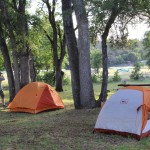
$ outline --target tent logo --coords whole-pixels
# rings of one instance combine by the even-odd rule
[[[127,104],[128,102],[128,100],[126,99],[121,99],[120,104]]]

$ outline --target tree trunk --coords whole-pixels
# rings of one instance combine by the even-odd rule
[[[36,80],[36,73],[34,63],[33,56],[30,55],[29,68],[30,66],[30,76],[31,82],[35,82]]]
[[[19,26],[18,33],[20,39],[19,40],[19,44],[20,50],[19,48],[20,54],[20,64],[21,80],[21,88],[27,84],[29,83],[29,51],[28,34],[28,28],[27,19],[25,13],[26,0],[22,1],[19,2],[18,12],[15,13],[18,13],[17,21]]]
[[[64,74],[62,70],[61,72],[61,65],[58,65],[56,69],[56,76],[55,74],[56,80],[56,91],[61,92],[63,91],[62,84],[63,76]]]
[[[6,6],[5,1],[0,1],[0,7],[2,11],[3,16],[4,16],[6,28],[8,29],[10,40],[12,48],[13,62],[14,73],[15,85],[15,93],[17,93],[19,91],[20,87],[20,76],[18,63],[17,52],[17,47],[14,32],[13,34],[13,29],[11,24],[10,21],[10,20]]]
[[[9,92],[9,101],[10,103],[13,99],[15,95],[15,87],[13,73],[11,65],[11,62],[9,54],[8,48],[6,44],[6,42],[3,36],[3,32],[1,27],[2,25],[0,22],[0,46],[2,54],[4,59],[4,63],[6,70],[8,80]]]
[[[20,64],[21,76],[21,88],[25,86],[25,85],[29,83],[29,58],[28,54],[21,54],[20,60]]]
[[[52,35],[53,35],[52,37],[48,35],[46,31],[44,31],[50,42],[52,47],[53,53],[53,57],[55,72],[55,79],[56,87],[56,91],[63,91],[62,81],[61,68],[62,64],[65,54],[65,48],[64,37],[62,40],[61,35],[60,28],[58,23],[56,22],[55,17],[56,1],[57,0],[52,0],[52,4],[51,5],[49,1],[43,1],[46,5],[48,10],[49,16],[49,22],[52,28]],[[58,43],[58,38],[59,36],[60,48],[60,52],[57,51],[59,50]],[[59,57],[60,55],[60,59]]]
[[[63,20],[64,27],[66,39],[68,52],[69,60],[69,64],[71,71],[71,75],[72,89],[74,104],[75,108],[77,109],[81,108],[80,99],[80,86],[79,69],[79,64],[78,51],[76,39],[74,29],[73,27],[72,14],[71,0],[62,0],[62,4]]]
[[[107,47],[106,42],[107,36],[102,36],[102,59],[103,69],[102,78],[103,76],[102,80],[101,93],[99,97],[100,100],[98,100],[98,106],[101,106],[101,102],[107,101],[106,100],[107,96],[107,92],[108,78],[108,62]]]
[[[54,65],[55,67],[54,66],[55,70],[55,83],[56,89],[55,87],[56,91],[61,92],[63,91],[62,80],[62,75],[61,74],[62,70],[61,72],[62,67],[61,69],[62,62],[61,64],[58,58],[57,49],[55,45],[53,48]]]
[[[108,78],[108,63],[107,48],[107,39],[109,32],[110,29],[116,18],[120,12],[121,11],[120,7],[119,10],[117,7],[113,7],[115,8],[112,8],[112,11],[107,23],[106,22],[106,26],[102,36],[102,61],[103,69],[102,78],[103,78],[101,87],[101,91],[98,101],[98,106],[101,106],[101,102],[107,101],[106,100],[107,96],[107,92]]]
[[[93,87],[91,76],[90,56],[90,40],[89,35],[88,22],[87,17],[83,0],[72,0],[77,20],[78,30],[78,41],[79,59],[79,65],[80,83],[80,97],[81,107],[84,108],[91,108],[95,107],[95,101]]]

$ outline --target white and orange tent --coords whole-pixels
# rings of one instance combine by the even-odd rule
[[[37,113],[46,110],[51,109],[55,109],[64,108],[64,105],[61,98],[57,92],[49,85],[45,83],[39,82],[32,82],[21,89],[17,94],[13,100],[8,106],[9,109],[10,107],[10,112],[22,112]]]
[[[97,132],[111,134],[119,134],[124,136],[128,136],[130,135],[134,137],[139,140],[145,137],[150,135],[150,120],[148,120],[148,115],[150,111],[150,88],[141,87],[137,86],[130,86],[123,88],[119,89],[116,93],[111,96],[109,100],[106,101],[99,114],[95,125],[94,132]]]

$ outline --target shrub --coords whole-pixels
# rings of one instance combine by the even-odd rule
[[[65,75],[64,74],[63,81],[63,85],[67,85],[71,84],[71,81],[69,77]]]
[[[40,81],[47,83],[53,86],[54,84],[54,78],[55,76],[53,71],[48,71],[50,72],[46,72],[42,75],[38,75],[37,77],[37,80]]]
[[[140,70],[141,68],[140,63],[136,63],[135,65],[134,63],[134,68],[132,72],[131,73],[130,78],[136,80],[140,80],[138,79],[143,78],[143,74],[139,72],[141,71]]]
[[[43,74],[38,74],[37,79],[37,81],[39,81],[47,83],[53,86],[54,86],[55,83],[54,78],[55,80],[55,75],[53,71],[48,71],[50,72],[46,72]],[[68,85],[71,84],[71,81],[69,77],[65,75],[64,75],[63,79],[63,83],[64,85]]]
[[[54,85],[55,81],[54,82],[55,76],[55,75],[53,71],[48,71],[50,72],[46,72],[43,77],[43,81],[46,83],[51,84],[49,85]]]
[[[113,82],[113,78],[109,77],[108,78],[108,83],[109,83]]]
[[[38,74],[37,77],[37,81],[41,81],[42,83],[43,79],[43,75]]]
[[[101,55],[100,51],[97,50],[93,50],[91,53],[91,67],[96,69],[96,72],[99,73],[99,69],[102,65],[102,53]]]
[[[92,74],[92,79],[93,83],[98,83],[98,77],[94,74],[93,76]]]
[[[111,79],[115,82],[121,81],[121,78],[119,74],[118,70],[114,73],[114,77]]]

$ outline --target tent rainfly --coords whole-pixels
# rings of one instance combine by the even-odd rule
[[[150,121],[148,117],[150,110],[150,88],[135,86],[130,86],[119,89],[115,94],[113,94],[110,98],[110,99],[106,101],[101,110],[99,114],[95,125],[94,132],[97,132],[109,134],[117,134],[125,136],[130,136],[134,137],[139,140],[150,135]]]
[[[17,94],[13,100],[8,106],[9,109],[10,107],[10,112],[25,112],[34,113],[34,114],[39,112],[51,109],[55,109],[64,108],[64,105],[61,98],[57,92],[49,85],[45,83],[39,82],[32,82],[21,89]]]

